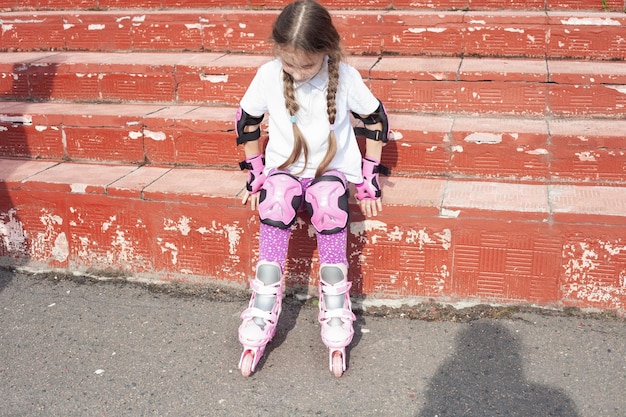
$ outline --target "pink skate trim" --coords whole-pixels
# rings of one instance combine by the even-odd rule
[[[318,232],[330,234],[339,232],[347,226],[349,216],[348,205],[348,197],[346,187],[343,181],[337,176],[325,174],[314,181],[307,190],[305,197],[307,204],[307,209],[311,217],[311,222]]]
[[[346,371],[347,368],[346,363],[346,352],[345,347],[343,348],[330,348],[329,351],[329,368],[332,373],[333,371],[333,356],[336,351],[340,352],[342,356],[342,363],[343,371]]]
[[[343,264],[337,264],[335,265],[323,265],[320,269],[319,298],[319,309],[318,320],[321,326],[321,335],[323,343],[332,350],[344,349],[344,358],[345,356],[345,348],[353,340],[354,330],[352,324],[357,318],[352,311],[351,301],[349,295],[352,283],[347,280],[347,267]],[[321,277],[321,270],[327,266],[333,266],[341,269],[344,279],[336,284],[332,285],[324,281]],[[344,298],[343,308],[328,310],[325,304],[324,295],[343,296]],[[329,323],[333,318],[339,318],[343,323],[339,326],[330,326]]]
[[[263,223],[285,229],[291,226],[295,221],[297,214],[296,210],[300,207],[302,192],[302,187],[300,183],[296,178],[289,174],[284,172],[276,172],[269,175],[266,179],[262,189],[261,200],[259,204],[259,212],[261,220]]]
[[[254,355],[251,371],[253,373],[262,356],[266,346],[272,339],[275,334],[278,320],[282,310],[282,297],[283,293],[282,284],[282,279],[274,284],[266,285],[256,277],[250,280],[250,286],[253,292],[247,309],[242,312],[240,317],[242,322],[238,330],[238,334],[239,340],[243,347],[243,351],[237,368],[241,368],[242,362],[246,351],[251,351]],[[256,294],[267,295],[272,295],[276,296],[276,300],[271,311],[265,311],[254,307]],[[262,329],[252,321],[256,318],[262,318],[264,322],[264,328]],[[271,262],[259,262],[258,266],[264,263],[274,265],[278,268],[281,268],[277,263]]]

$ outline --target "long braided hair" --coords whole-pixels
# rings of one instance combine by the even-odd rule
[[[339,80],[339,66],[342,56],[339,34],[333,24],[329,12],[321,5],[313,0],[298,0],[285,7],[274,24],[272,34],[272,40],[278,50],[287,48],[308,53],[325,53],[328,57],[328,68],[329,80],[327,92],[327,107],[328,121],[331,127],[328,138],[328,146],[326,154],[316,171],[316,177],[324,173],[336,154],[337,148],[337,140],[333,129],[336,116],[336,96]],[[306,167],[308,161],[309,151],[304,137],[296,122],[292,123],[294,138],[294,145],[291,155],[278,169],[284,169],[292,165],[303,155]],[[283,72],[283,90],[287,110],[293,118],[300,109],[295,97],[294,79],[287,72]]]

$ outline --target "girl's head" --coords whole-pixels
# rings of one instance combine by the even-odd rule
[[[294,92],[294,82],[305,82],[311,80],[320,70],[328,57],[328,71],[329,77],[327,95],[327,104],[328,122],[331,127],[329,132],[328,143],[328,150],[324,159],[317,169],[316,176],[321,175],[326,169],[336,154],[336,140],[333,128],[335,122],[336,110],[335,98],[337,92],[339,73],[339,63],[342,57],[340,37],[332,21],[330,13],[321,5],[313,0],[298,0],[286,6],[280,14],[274,24],[272,34],[276,54],[281,60],[283,67],[284,94],[287,110],[291,116],[295,116],[299,108]],[[290,157],[280,168],[283,169],[293,164],[304,153],[305,163],[308,158],[308,150],[305,140],[296,123],[293,123],[294,137],[294,148]]]
[[[273,26],[272,37],[278,55],[288,54],[294,56],[308,55],[335,56],[340,53],[340,37],[333,24],[331,16],[325,7],[313,0],[298,0],[286,6],[280,14]]]

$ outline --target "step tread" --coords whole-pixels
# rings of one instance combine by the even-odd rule
[[[392,177],[383,179],[384,201],[389,208],[389,215],[396,214],[394,207],[412,207],[411,216],[424,215],[459,218],[479,218],[510,219],[541,222],[570,222],[626,224],[626,186],[597,186],[476,181],[446,178],[404,178]],[[60,192],[130,197],[148,200],[200,202],[204,204],[237,204],[247,176],[242,172],[211,169],[101,164],[82,164],[67,162],[34,161],[0,158],[0,179],[9,190],[18,188],[35,192]]]
[[[451,57],[426,57],[392,56],[372,57],[348,56],[345,60],[362,72],[364,76],[373,79],[384,79],[393,75],[395,79],[451,81],[458,80],[486,80],[499,74],[498,78],[514,81],[560,82],[553,77],[562,77],[564,81],[571,83],[571,77],[577,77],[588,84],[603,84],[609,82],[617,84],[626,84],[626,61],[614,61],[562,60],[527,58]],[[253,74],[260,65],[273,59],[271,55],[259,54],[235,54],[192,52],[13,52],[0,55],[0,68],[6,71],[12,66],[14,71],[23,72],[29,67],[37,68],[52,65],[65,68],[61,72],[97,71],[105,73],[110,72],[137,71],[148,69],[152,72],[171,73],[193,71],[204,73],[212,69],[217,73],[221,69],[244,68],[250,70]]]
[[[623,42],[626,25],[626,17],[623,13],[600,12],[511,10],[477,11],[440,11],[416,9],[384,11],[358,9],[333,11],[337,27],[343,38],[346,49],[355,54],[382,54],[461,56],[465,55],[553,57],[564,58],[626,59],[626,47]],[[39,11],[31,12],[8,12],[1,17],[3,25],[1,49],[10,51],[44,49],[61,50],[173,50],[271,52],[270,29],[278,10],[200,9],[195,10],[180,9],[176,10]],[[603,36],[597,36],[600,29]]]
[[[398,9],[404,9],[465,10],[471,9],[498,10],[503,8],[502,2],[493,0],[378,0],[371,0],[364,2],[357,0],[329,0],[320,2],[330,9],[352,9],[356,8],[388,10],[393,8]],[[169,9],[208,7],[223,7],[224,1],[208,0],[187,0],[183,2],[175,0],[81,0],[62,3],[54,2],[46,4],[46,8],[90,9],[95,8],[126,8],[130,9],[145,8],[150,9],[154,8]],[[580,9],[601,11],[608,10],[623,11],[624,5],[623,0],[607,0],[600,2],[592,2],[581,0],[513,0],[507,2],[506,7],[510,9],[540,10]],[[267,0],[260,3],[243,0],[231,0],[228,4],[228,8],[237,9],[252,7],[258,8],[277,9],[284,7],[284,0]],[[0,9],[23,8],[35,8],[42,7],[41,0],[1,0]]]
[[[578,181],[597,184],[626,182],[626,151],[623,141],[626,119],[578,119],[472,116],[456,114],[413,114],[389,112],[392,138],[383,154],[383,163],[391,168],[395,176],[444,176],[508,180],[537,181],[547,183]],[[2,155],[36,159],[129,163],[140,165],[148,161],[152,164],[212,167],[236,169],[236,163],[241,157],[241,149],[234,145],[234,126],[235,106],[124,104],[0,102],[0,126],[10,139],[1,145]]]

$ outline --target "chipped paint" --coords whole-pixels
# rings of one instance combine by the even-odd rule
[[[60,262],[65,261],[69,255],[69,244],[66,236],[64,232],[57,232],[57,227],[63,225],[63,220],[60,216],[49,213],[46,209],[42,209],[39,219],[44,227],[43,231],[37,233],[31,243],[30,254],[32,258],[44,261],[50,258]]]
[[[71,183],[70,186],[71,193],[84,194],[86,193],[86,189],[88,185],[89,184],[79,183]]]
[[[88,26],[88,30],[91,31],[98,31],[103,30],[107,27],[103,24],[89,24]]]
[[[62,233],[58,234],[54,241],[51,253],[53,259],[60,262],[64,261],[68,258],[69,254],[69,243],[66,235],[63,231]]]
[[[434,239],[427,233],[426,228],[418,230],[408,230],[407,235],[406,244],[418,244],[419,249],[423,249],[424,245],[428,244],[433,245],[440,245],[444,250],[449,250],[451,245],[451,229],[445,229],[439,233],[434,233]]]
[[[403,134],[400,131],[390,130],[390,133],[389,140],[395,141],[404,139],[403,138]]]
[[[111,241],[111,250],[107,251],[107,261],[110,263],[129,262],[135,260],[136,257],[133,242],[129,241],[125,236],[125,232],[118,229],[115,233]]]
[[[445,208],[441,208],[440,213],[440,217],[449,218],[458,218],[461,212],[461,210],[454,210]]]
[[[202,74],[201,73],[200,78],[202,81],[206,81],[212,83],[227,83],[229,78],[228,75],[212,75]]]
[[[538,148],[537,149],[526,151],[527,154],[532,155],[547,155],[548,153],[548,149]]]
[[[31,126],[32,124],[32,116],[28,115],[19,115],[11,116],[4,114],[0,114],[0,122],[5,123],[9,123],[27,126]]]
[[[165,133],[163,132],[157,132],[144,129],[143,134],[146,137],[153,140],[158,141],[164,141],[167,137]]]
[[[614,90],[622,94],[626,94],[626,85],[605,85],[603,86]]]
[[[463,141],[467,142],[479,144],[496,144],[502,142],[502,134],[488,133],[482,132],[475,132],[465,137]]]
[[[229,244],[229,253],[232,255],[236,254],[236,249],[240,241],[242,229],[235,225],[224,225],[224,230],[226,234]]]
[[[587,151],[585,152],[575,153],[575,154],[579,159],[582,162],[596,162],[596,155],[592,154],[592,152],[591,151]]]
[[[171,261],[172,265],[177,265],[178,248],[176,245],[170,242],[164,242],[162,238],[157,238],[157,242],[159,245],[161,249],[161,253],[165,253],[170,252],[171,254]]]
[[[561,23],[565,25],[586,26],[621,26],[621,23],[617,20],[609,18],[583,18],[571,17],[566,20],[561,20]]]
[[[134,140],[139,139],[143,137],[143,133],[141,131],[137,132],[133,131],[131,131],[128,133],[128,137],[132,140]]]
[[[573,243],[564,246],[564,298],[572,298],[586,301],[593,304],[619,309],[626,307],[623,303],[626,277],[626,269],[615,271],[613,282],[607,277],[606,265],[612,265],[614,256],[620,255],[626,248],[619,239],[616,243],[599,240]]]
[[[442,33],[446,31],[448,29],[444,28],[408,28],[407,31],[414,34],[420,34],[425,32],[438,33]]]
[[[112,216],[110,216],[109,221],[104,222],[101,227],[101,231],[104,232],[106,232],[113,224],[117,219],[118,218],[114,215]]]
[[[191,230],[190,226],[189,226],[191,219],[185,216],[181,216],[177,221],[170,219],[164,219],[164,223],[163,230],[168,231],[176,231],[180,232],[183,236],[187,236]]]
[[[374,231],[382,232],[386,232],[387,228],[387,224],[381,221],[375,220],[371,220],[367,219],[360,222],[354,222],[350,223],[350,231],[360,242],[364,243],[368,243],[367,233]],[[375,243],[376,236],[374,234],[372,243]]]
[[[2,241],[4,250],[9,254],[15,256],[26,255],[28,250],[26,235],[23,223],[19,220],[17,212],[14,208],[10,208],[7,213],[0,213],[0,238]]]
[[[229,245],[229,253],[232,255],[237,255],[237,246],[240,244],[241,236],[244,232],[244,231],[237,223],[233,224],[218,224],[217,222],[213,221],[210,227],[203,226],[196,229],[197,232],[203,235],[208,234],[216,234],[225,235],[228,241]]]

